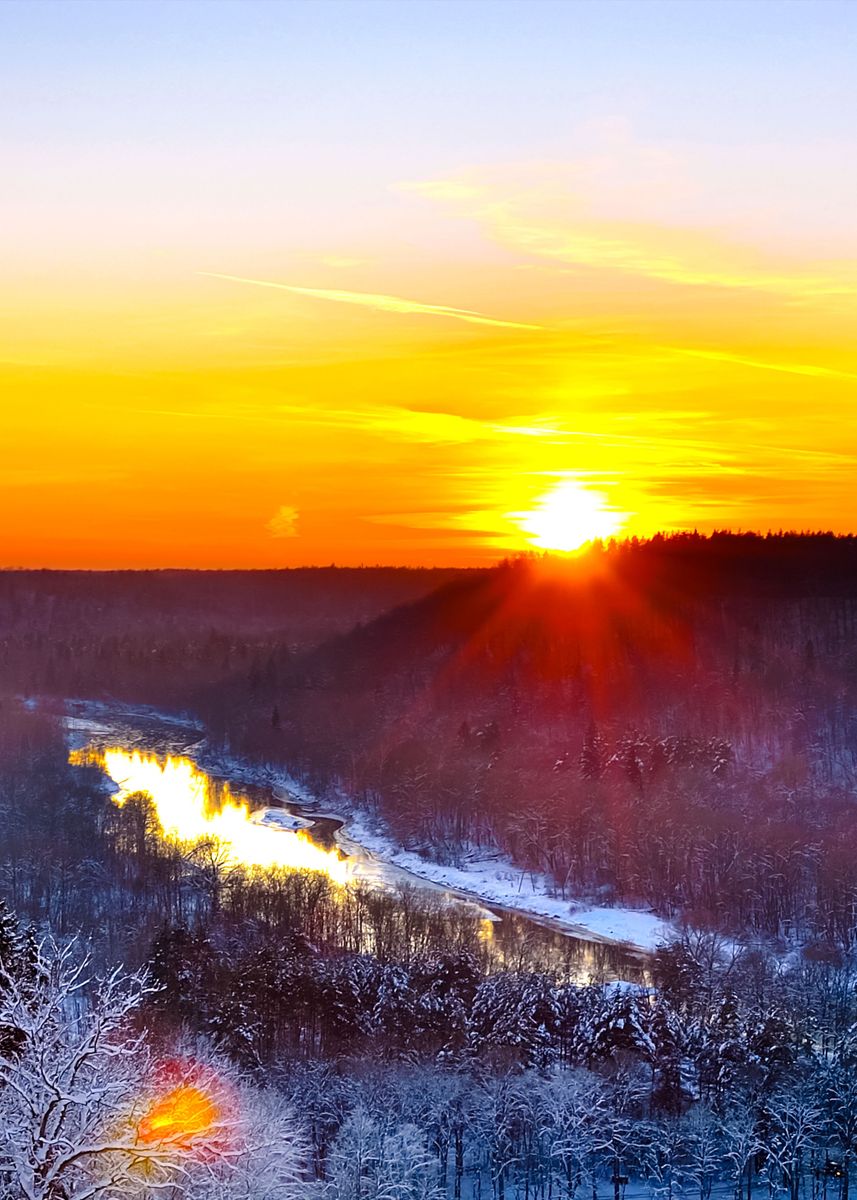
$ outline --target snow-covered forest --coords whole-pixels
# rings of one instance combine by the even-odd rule
[[[375,580],[362,608],[353,577],[314,630],[315,591],[279,621],[276,603],[255,596],[244,612],[234,578],[226,601],[207,594],[205,628],[195,628],[181,576],[155,582],[101,633],[82,579],[5,575],[0,659],[5,667],[0,734],[0,1192],[9,1200],[81,1200],[130,1196],[289,1198],[300,1193],[345,1200],[678,1196],[848,1196],[857,1144],[857,876],[854,862],[855,558],[851,539],[725,539],[605,550],[612,570],[582,584],[527,563],[457,577],[413,603],[426,581]],[[239,870],[212,845],[165,841],[145,794],[114,805],[97,766],[72,766],[59,712],[80,684],[107,698],[171,706],[204,721],[212,748],[291,767],[322,795],[339,794],[384,822],[400,844],[444,862],[464,861],[472,847],[490,848],[553,880],[557,893],[601,903],[645,904],[673,922],[676,937],[652,953],[635,979],[618,982],[607,953],[589,981],[527,938],[498,954],[477,914],[432,903],[418,893],[339,885],[320,872]],[[380,617],[379,589],[407,606]]]

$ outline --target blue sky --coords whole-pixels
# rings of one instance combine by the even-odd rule
[[[11,135],[164,138],[258,137],[273,127],[284,137],[320,139],[331,145],[350,139],[400,152],[408,135],[448,161],[495,153],[556,153],[572,123],[609,113],[631,114],[642,136],[724,139],[838,135],[850,127],[857,91],[854,63],[857,5],[834,2],[705,0],[509,3],[475,0],[298,3],[107,0],[7,0],[0,9],[5,123]]]

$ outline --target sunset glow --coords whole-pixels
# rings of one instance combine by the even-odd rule
[[[116,748],[71,752],[70,761],[77,766],[86,763],[100,766],[119,788],[113,798],[120,807],[133,795],[141,793],[150,798],[163,836],[170,841],[191,845],[203,839],[214,839],[228,863],[245,867],[298,869],[324,872],[335,883],[344,884],[349,877],[348,863],[334,850],[326,850],[314,844],[305,832],[277,828],[255,821],[247,801],[235,797],[228,784],[224,784],[215,791],[210,778],[185,757],[162,758]]]
[[[3,5],[8,113],[0,386],[6,405],[0,484],[3,565],[74,567],[270,567],[315,564],[486,564],[533,546],[567,548],[610,522],[556,509],[544,480],[580,477],[631,536],[685,528],[849,528],[857,453],[857,226],[857,157],[853,127],[857,79],[844,50],[854,35],[854,7],[779,4],[775,54],[764,4],[618,2],[616,23],[588,3],[348,3],[83,3]]]
[[[787,1200],[857,1200],[857,389],[857,0],[0,0],[0,1100],[2,1200],[588,1200]]]

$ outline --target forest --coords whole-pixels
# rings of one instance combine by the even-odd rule
[[[0,1196],[81,1200],[91,1196],[290,1197],[310,1193],[336,1200],[670,1196],[848,1196],[857,1144],[857,868],[854,864],[857,691],[857,540],[823,535],[681,537],[605,545],[564,563],[528,557],[481,572],[366,572],[282,573],[243,578],[174,573],[106,577],[9,571],[0,578]],[[343,795],[386,825],[393,839],[428,858],[456,864],[488,849],[546,877],[559,895],[657,911],[676,929],[633,978],[618,979],[608,953],[584,983],[573,957],[488,936],[478,914],[447,907],[414,890],[340,886],[319,872],[235,868],[210,844],[165,839],[145,793],[116,806],[98,766],[70,764],[63,705],[80,696],[158,706],[201,722],[211,749],[249,762],[285,765],[321,798]],[[162,1094],[205,1097],[218,1118],[154,1137]]]
[[[321,787],[335,778],[388,821],[400,841],[456,863],[475,846],[499,846],[524,867],[548,874],[561,894],[594,894],[688,919],[724,932],[850,948],[857,914],[857,873],[848,848],[857,832],[853,799],[857,767],[857,538],[723,535],[707,539],[690,534],[594,549],[580,562],[517,560],[488,575],[468,576],[293,659],[273,652],[198,704],[211,734],[242,752],[303,767]]]

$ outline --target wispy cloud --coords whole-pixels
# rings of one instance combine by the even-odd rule
[[[857,374],[816,365],[787,362],[775,362],[751,358],[725,351],[672,347],[662,347],[671,354],[733,364],[757,369],[818,378],[826,378],[851,381],[857,380]]]
[[[297,524],[299,513],[296,507],[283,504],[265,525],[272,537],[278,539],[289,539],[298,537]]]
[[[797,300],[857,295],[855,278],[808,267],[795,266],[787,270],[778,269],[750,253],[707,234],[620,221],[599,221],[582,218],[567,224],[550,218],[544,219],[521,212],[513,202],[497,202],[484,207],[481,214],[497,239],[505,245],[572,266],[612,270],[681,285],[772,292]]]
[[[434,305],[387,294],[328,289],[309,288],[272,281],[260,280],[214,272],[198,272],[203,276],[251,285],[276,289],[320,300],[361,306],[380,311],[404,314],[415,314],[453,319],[474,324],[528,330],[539,330],[541,326],[491,317],[476,311],[443,305]]]
[[[615,272],[678,285],[765,292],[796,301],[857,297],[857,263],[846,259],[830,264],[759,252],[752,244],[724,236],[714,227],[693,227],[663,219],[621,219],[614,195],[606,205],[584,170],[571,162],[562,171],[535,167],[530,178],[513,175],[505,182],[493,172],[481,179],[473,172],[467,180],[440,180],[405,184],[400,188],[449,205],[456,216],[475,221],[492,240],[507,248],[572,269],[581,268]],[[628,194],[636,199],[636,188],[628,187]]]
[[[404,442],[442,445],[464,444],[478,442],[504,442],[510,439],[553,437],[562,432],[556,428],[552,418],[537,424],[502,424],[450,412],[418,410],[392,405],[365,406],[359,409],[321,408],[317,406],[281,405],[277,410],[281,417],[291,418],[311,424],[332,426],[339,430],[352,429]]]

